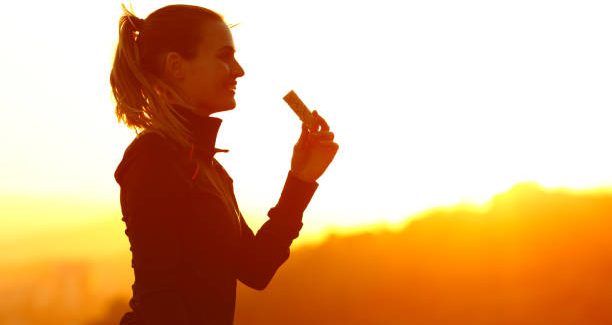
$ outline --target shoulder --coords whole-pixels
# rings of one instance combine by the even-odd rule
[[[227,171],[219,161],[215,158],[213,158],[213,165],[214,167],[222,178],[227,182],[231,184],[233,183],[233,179],[232,178]]]
[[[156,156],[163,157],[169,154],[174,155],[178,154],[179,150],[178,146],[166,136],[159,132],[146,130],[140,133],[131,143],[126,149],[124,154],[124,158],[127,156]]]
[[[152,131],[143,131],[134,139],[126,149],[122,159],[115,172],[115,179],[120,184],[124,183],[129,176],[138,177],[151,177],[149,176],[162,177],[171,174],[179,168],[180,162],[181,150],[174,142],[162,134]]]

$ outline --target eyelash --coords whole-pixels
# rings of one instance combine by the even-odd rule
[[[224,53],[220,55],[219,54],[219,58],[223,59],[224,60],[229,60],[233,59],[234,55],[231,53]]]

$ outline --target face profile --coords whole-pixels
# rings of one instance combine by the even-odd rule
[[[201,39],[197,47],[197,55],[191,59],[185,59],[173,51],[166,56],[166,62],[165,73],[185,101],[197,109],[200,115],[208,115],[215,112],[233,109],[236,105],[234,97],[238,78],[244,75],[244,70],[234,57],[235,48],[230,30],[223,21],[210,21],[203,23]]]

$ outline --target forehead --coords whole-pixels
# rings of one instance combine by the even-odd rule
[[[199,46],[201,51],[212,52],[217,51],[225,47],[229,47],[234,48],[234,45],[232,35],[228,27],[224,22],[220,21],[207,21],[202,26],[202,34],[201,40]]]

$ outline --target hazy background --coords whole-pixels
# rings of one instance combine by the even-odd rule
[[[412,217],[436,207],[470,203],[481,204],[525,180],[545,187],[605,195],[612,186],[612,152],[608,148],[612,134],[609,122],[612,88],[612,4],[606,1],[282,1],[190,1],[222,13],[233,27],[238,59],[247,72],[238,84],[236,110],[218,115],[224,119],[217,145],[231,151],[217,156],[234,178],[236,194],[249,224],[256,229],[266,220],[266,212],[276,202],[289,166],[291,149],[299,134],[299,122],[280,98],[294,88],[311,108],[317,108],[330,124],[341,147],[336,160],[320,181],[321,185],[305,215],[305,227],[296,244],[307,252],[310,246],[326,252],[328,234],[358,234],[372,231],[402,233]],[[8,290],[0,301],[1,315],[13,315],[8,324],[43,324],[20,315],[43,315],[62,309],[48,304],[66,291],[68,307],[89,312],[63,318],[83,320],[106,308],[109,297],[118,296],[118,311],[131,282],[128,251],[113,173],[134,133],[117,123],[108,80],[114,54],[121,6],[119,1],[30,1],[6,3],[0,13],[0,89],[0,214],[1,290]],[[610,224],[608,205],[568,216],[570,226],[585,218],[595,218],[585,236]],[[579,283],[590,271],[607,267],[605,246],[592,245],[598,255],[588,260],[593,268],[565,275],[566,283]],[[534,213],[533,204],[511,203],[505,216],[522,220]],[[132,1],[134,12],[142,18],[170,1]],[[531,227],[547,229],[557,223],[558,209],[546,221],[506,230],[517,237]],[[399,248],[387,260],[409,266],[433,253],[423,241],[419,258],[398,259]],[[498,265],[501,270],[519,270],[531,260],[520,253]],[[490,276],[488,259],[476,252],[473,278]],[[444,238],[451,221],[422,231],[423,237]],[[347,323],[369,323],[362,307],[336,313],[357,318]],[[539,258],[541,251],[523,248],[546,269],[556,267],[555,261]],[[540,297],[531,291],[509,294],[515,302]],[[77,308],[84,288],[91,288],[91,304]],[[495,296],[490,306],[498,308],[512,303]],[[380,267],[380,276],[391,279],[393,266]],[[562,245],[573,245],[572,236],[555,236]],[[478,253],[489,245],[486,241],[475,241]],[[381,297],[359,291],[350,294],[357,297]],[[324,266],[325,258],[315,255],[311,262]],[[486,226],[468,236],[491,233]],[[381,239],[381,253],[391,243]],[[495,229],[506,229],[507,223],[495,223]],[[587,303],[587,294],[572,299]],[[350,295],[344,286],[335,292]],[[447,262],[434,259],[430,267]],[[512,276],[504,283],[517,283]],[[421,323],[435,320],[424,316]],[[298,275],[287,271],[287,279]],[[596,299],[610,299],[598,293]]]

